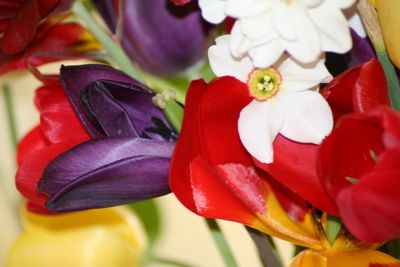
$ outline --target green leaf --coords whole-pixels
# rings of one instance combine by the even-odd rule
[[[337,216],[328,215],[327,225],[326,234],[328,240],[330,244],[333,244],[335,240],[341,229],[342,225],[340,218],[336,217]]]
[[[207,224],[209,230],[219,251],[219,252],[223,259],[226,267],[238,267],[238,264],[237,264],[234,256],[219,226],[217,221],[214,219],[209,218],[205,218],[205,220]]]
[[[152,248],[158,239],[161,232],[161,219],[160,215],[159,208],[155,200],[150,199],[143,201],[139,202],[128,205],[128,207],[132,209],[135,213],[143,225],[147,235],[149,243],[149,250]]]

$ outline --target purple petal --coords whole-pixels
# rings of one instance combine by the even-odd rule
[[[45,169],[38,187],[40,192],[46,193],[50,196],[47,204],[49,209],[58,211],[75,210],[118,205],[162,195],[170,192],[168,184],[168,174],[170,158],[175,144],[168,142],[137,138],[106,138],[89,141],[77,146],[54,159]]]
[[[153,94],[139,87],[133,87],[127,84],[119,83],[112,81],[104,80],[100,80],[87,87],[81,94],[82,103],[87,111],[96,119],[108,136],[113,137],[125,137],[130,136],[141,137],[145,137],[157,140],[174,140],[172,137],[173,131],[167,127],[168,123],[160,109],[153,104],[152,100]],[[165,127],[163,132],[154,121],[158,119]],[[161,131],[153,131],[158,128]]]
[[[161,140],[173,140],[171,130],[165,132],[165,129],[169,129],[167,121],[161,110],[152,103],[152,94],[149,89],[118,70],[102,65],[82,65],[76,66],[62,67],[60,77],[64,89],[78,116],[87,130],[94,138],[98,138],[106,136],[118,137],[125,136],[141,136]],[[164,130],[160,130],[160,122],[161,122]]]
[[[183,71],[197,62],[205,55],[207,45],[209,40],[207,39],[208,25],[202,20],[200,12],[196,2],[191,3],[180,7],[173,4],[167,0],[130,0],[125,2],[123,18],[122,46],[131,58],[147,71],[157,75],[169,75],[178,73]]]
[[[102,16],[108,27],[113,33],[115,33],[117,22],[117,13],[115,9],[114,2],[113,0],[93,0],[93,3],[100,14]]]
[[[351,29],[351,33],[353,44],[353,46],[351,50],[347,53],[348,59],[348,63],[349,67],[350,67],[364,63],[376,57],[373,47],[368,38],[363,38],[358,35],[355,31]]]

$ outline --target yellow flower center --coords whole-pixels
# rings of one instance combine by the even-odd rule
[[[268,68],[264,69],[256,69],[249,74],[249,78],[247,83],[249,91],[251,96],[260,101],[265,101],[271,98],[276,95],[279,90],[282,79],[280,73],[276,69],[272,68]]]

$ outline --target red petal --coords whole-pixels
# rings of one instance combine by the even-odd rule
[[[24,158],[20,165],[16,175],[16,186],[19,191],[28,199],[37,206],[44,207],[44,203],[47,199],[47,196],[37,193],[37,184],[41,176],[44,169],[51,160],[66,150],[71,148],[80,142],[79,140],[72,139],[67,142],[60,143],[39,149],[33,152],[28,156]]]
[[[20,8],[9,25],[3,36],[0,41],[0,47],[3,52],[8,55],[15,54],[23,50],[32,40],[36,32],[40,19],[39,9],[38,7],[37,0],[25,0],[20,7]]]
[[[41,121],[40,125],[44,134],[51,143],[59,143],[71,139],[71,133],[73,133],[75,139],[79,139],[82,142],[90,139],[90,137],[78,118],[59,83],[57,83],[40,89],[39,94],[41,96],[39,100],[37,100],[39,109],[41,115],[40,117]],[[41,93],[46,89],[50,91],[46,94]]]
[[[41,130],[40,126],[36,126],[36,127],[26,134],[18,144],[17,155],[17,161],[18,165],[19,165],[35,151],[43,148],[48,146],[50,144],[43,134]]]
[[[320,181],[317,173],[316,162],[318,147],[317,145],[297,143],[280,136],[274,141],[274,162],[270,164],[264,164],[255,160],[256,164],[261,168],[267,171],[273,177],[314,206],[319,208],[326,212],[333,214],[337,214],[337,209],[326,193]]]
[[[192,84],[188,92],[182,131],[173,156],[170,174],[170,183],[172,190],[183,204],[197,214],[208,217],[230,220],[250,225],[263,231],[305,245],[318,246],[320,241],[316,242],[313,231],[304,226],[301,222],[295,223],[291,220],[278,203],[268,182],[269,176],[254,165],[250,156],[241,144],[237,129],[237,123],[240,111],[250,100],[245,85],[232,77],[224,77],[215,80],[208,86],[201,81],[197,81]],[[296,219],[304,219],[306,207],[295,203],[299,199],[291,199],[287,196],[281,199],[285,201],[285,207],[290,209],[290,215]],[[279,191],[282,187],[277,186],[273,188]]]
[[[11,56],[0,53],[0,74],[13,70],[22,69],[26,69],[30,65],[35,67],[47,63],[61,60],[70,59],[87,58],[94,57],[99,49],[100,48],[88,32],[78,24],[74,23],[64,23],[50,26],[46,24],[42,25],[39,29],[35,39],[24,53],[20,53],[16,55]]]
[[[345,178],[350,177],[358,179],[372,170],[375,164],[374,160],[371,156],[371,150],[378,156],[384,149],[382,137],[383,130],[376,118],[369,121],[365,119],[364,115],[359,115],[353,114],[341,119],[331,134],[325,140],[320,147],[318,158],[318,170],[321,178],[321,182],[325,187],[330,195],[335,198],[339,191],[352,184]]]
[[[386,107],[379,107],[365,113],[350,115],[342,118],[332,133],[321,145],[319,155],[318,168],[322,182],[325,186],[329,194],[333,196],[339,208],[342,219],[351,233],[361,240],[372,242],[382,242],[400,236],[400,209],[398,205],[400,198],[398,191],[400,184],[400,137],[399,133],[400,125],[400,114]],[[358,182],[354,184],[347,181],[346,177],[358,178]],[[370,154],[371,150],[378,156],[377,163]]]
[[[373,108],[377,106],[382,105],[390,106],[390,102],[385,75],[381,66],[377,59],[372,59],[363,65],[359,74],[359,77],[355,85],[353,93],[353,104],[355,112],[364,112]]]
[[[190,177],[190,162],[195,159],[200,148],[200,139],[194,126],[189,126],[192,122],[196,124],[196,114],[199,104],[199,100],[203,94],[206,87],[205,81],[199,80],[191,83],[186,99],[186,105],[181,135],[177,144],[171,161],[170,180],[170,185],[172,190],[180,201],[189,209],[196,213],[196,207],[192,195],[192,191]]]
[[[57,5],[60,1],[61,0],[36,0],[38,4],[40,16],[43,17],[50,13]]]
[[[348,70],[338,76],[333,80],[321,91],[322,95],[326,98],[331,108],[333,113],[334,119],[336,121],[342,116],[353,112],[353,106],[352,97],[354,88],[361,71],[361,67],[359,66]]]
[[[337,197],[337,202],[344,222],[349,231],[359,239],[370,242],[383,242],[400,236],[400,196],[399,192],[400,182],[400,147],[399,149],[388,151],[383,153],[379,160],[375,171],[364,176],[360,182],[355,185],[342,190]]]
[[[183,5],[188,3],[192,1],[190,0],[171,0],[172,2],[178,5]]]

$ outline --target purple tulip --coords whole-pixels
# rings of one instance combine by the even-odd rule
[[[62,67],[60,78],[66,93],[80,119],[93,138],[71,149],[52,160],[45,170],[38,185],[39,191],[50,195],[46,205],[49,210],[58,211],[68,211],[119,205],[155,197],[169,193],[168,176],[170,160],[176,138],[176,134],[172,131],[162,112],[152,104],[152,93],[144,86],[121,72],[102,65],[81,65],[83,66]]]
[[[196,63],[205,55],[206,49],[209,42],[207,37],[209,30],[209,26],[206,22],[202,20],[201,14],[196,2],[190,3],[184,6],[176,6],[168,0],[129,0],[127,1],[120,1],[123,6],[121,10],[123,10],[121,19],[122,23],[122,30],[121,43],[127,54],[146,71],[158,75],[170,75],[179,73]],[[111,30],[114,32],[117,24],[117,18],[114,5],[112,0],[95,0],[94,3]]]

